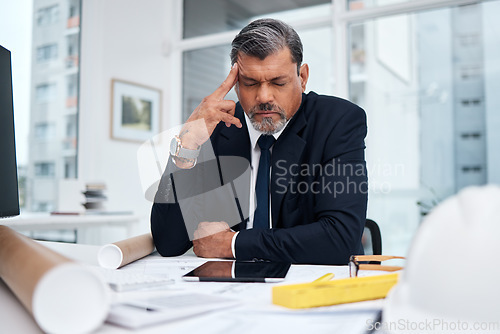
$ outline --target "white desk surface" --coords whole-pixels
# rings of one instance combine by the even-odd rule
[[[85,227],[90,227],[108,225],[118,225],[127,226],[140,221],[140,217],[136,215],[128,214],[130,215],[94,214],[70,215],[59,215],[41,214],[23,215],[6,219],[2,219],[1,224],[8,226],[15,230],[22,230],[63,229],[75,229]]]
[[[340,333],[345,334],[354,333],[358,334],[365,333],[371,321],[375,319],[383,304],[383,300],[379,300],[317,308],[301,310],[293,310],[272,304],[272,287],[281,284],[309,282],[327,273],[335,273],[335,279],[348,277],[348,266],[330,266],[292,265],[284,283],[232,283],[210,282],[184,282],[180,276],[206,261],[190,253],[180,257],[164,258],[154,253],[146,258],[123,268],[133,270],[155,271],[162,270],[175,280],[175,284],[153,289],[114,294],[114,299],[121,301],[133,298],[166,295],[181,291],[212,294],[238,299],[242,302],[239,306],[229,309],[217,311],[194,317],[144,328],[134,331],[106,323],[96,330],[97,334],[126,333],[236,333],[240,334],[269,333],[310,333]],[[29,334],[42,332],[31,317],[0,279],[0,333],[18,333]],[[40,243],[80,262],[97,265],[97,254],[99,246],[45,242]]]

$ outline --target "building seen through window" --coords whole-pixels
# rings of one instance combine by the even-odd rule
[[[79,87],[78,83],[80,39],[80,0],[56,0],[48,6],[46,1],[33,0],[33,33],[32,44],[36,53],[32,66],[31,85],[34,98],[31,102],[30,121],[30,149],[27,170],[26,168],[23,210],[28,211],[50,211],[57,209],[58,195],[58,184],[61,179],[77,178],[77,141],[78,99]]]

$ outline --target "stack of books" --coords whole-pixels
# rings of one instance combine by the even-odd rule
[[[82,204],[87,211],[99,211],[104,209],[104,203],[107,199],[104,193],[106,189],[106,185],[103,183],[86,183],[86,191],[82,192],[85,196],[86,202]]]

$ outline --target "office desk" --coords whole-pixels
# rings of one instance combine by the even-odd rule
[[[236,333],[240,334],[269,333],[310,333],[340,333],[345,334],[354,333],[358,334],[365,333],[371,321],[376,318],[382,306],[383,300],[380,300],[302,310],[292,310],[271,304],[271,290],[276,284],[264,283],[244,283],[184,282],[180,276],[206,260],[189,253],[180,257],[163,258],[156,254],[149,255],[146,259],[136,263],[135,267],[129,267],[136,270],[142,266],[146,272],[152,268],[165,270],[171,278],[175,279],[175,283],[161,288],[115,294],[114,299],[120,301],[152,295],[157,296],[170,294],[181,291],[221,295],[242,301],[237,307],[213,312],[194,317],[144,328],[137,331],[133,331],[106,323],[94,332],[100,334],[123,333]],[[42,333],[34,321],[4,284],[1,280],[0,283],[0,333]],[[292,265],[285,281],[277,284],[288,284],[311,281],[327,273],[334,272],[337,279],[349,276],[347,266],[328,266]],[[98,246],[41,242],[45,245],[76,260],[89,264],[97,265]]]
[[[11,218],[3,219],[0,223],[20,232],[32,231],[63,230],[76,230],[76,243],[89,243],[91,236],[87,237],[88,231],[93,228],[108,226],[113,226],[124,227],[127,237],[132,236],[132,230],[135,225],[139,224],[140,220],[139,216],[130,214],[128,215],[97,214],[85,215],[61,215],[38,214],[34,215],[22,215]]]

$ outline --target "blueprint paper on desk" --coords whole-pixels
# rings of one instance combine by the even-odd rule
[[[173,279],[177,282],[182,282],[182,276],[207,261],[206,259],[202,259],[195,257],[177,257],[165,258],[153,253],[153,254],[144,259],[139,260],[130,264],[123,268],[128,271],[131,271],[137,274],[143,274],[145,275]]]
[[[133,329],[155,324],[172,321],[235,306],[239,303],[234,300],[217,296],[194,293],[183,293],[145,299],[140,299],[112,306],[110,312],[106,321],[114,324]]]
[[[174,279],[176,283],[166,286],[160,290],[148,291],[138,291],[130,293],[117,294],[120,304],[112,308],[113,315],[120,311],[121,317],[126,316],[122,306],[131,302],[137,306],[134,317],[142,321],[127,326],[143,326],[158,324],[159,328],[168,328],[169,332],[182,333],[199,332],[202,327],[204,334],[234,333],[245,334],[278,332],[297,333],[332,334],[330,333],[355,334],[366,333],[378,316],[382,308],[383,300],[377,300],[305,309],[294,310],[272,304],[272,288],[279,285],[310,282],[328,273],[334,273],[336,279],[349,277],[348,266],[292,265],[284,283],[270,284],[213,283],[207,282],[185,282],[181,276],[210,259],[201,259],[189,254],[178,257],[165,258],[155,253],[146,258],[127,265],[123,269],[147,275],[157,275]],[[183,317],[183,321],[176,321],[171,317],[160,314],[148,314],[146,319],[139,317],[152,311],[145,310],[145,304],[137,302],[137,298],[151,296],[156,297],[160,294],[173,296],[199,293],[216,299],[222,298],[237,302],[236,307],[221,305],[207,308],[203,310],[187,309],[178,317]],[[125,312],[131,312],[129,307]],[[114,319],[108,318],[109,323]],[[190,300],[188,295],[186,302]]]
[[[302,310],[292,310],[272,308],[254,309],[249,310],[245,307],[241,307],[233,311],[231,310],[216,312],[204,317],[194,318],[181,328],[183,333],[197,333],[203,327],[203,334],[236,333],[240,334],[273,333],[301,334],[305,333],[316,334],[333,334],[337,333],[348,334],[366,334],[373,326],[373,322],[377,320],[380,312],[379,308],[368,306],[355,309],[345,309],[341,307],[330,307]]]

